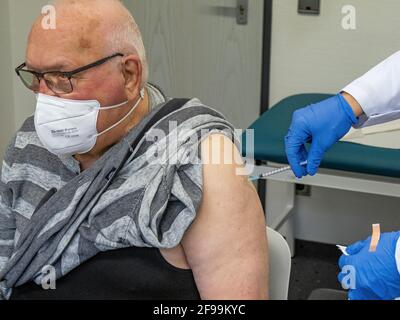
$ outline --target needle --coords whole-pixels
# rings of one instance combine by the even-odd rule
[[[291,170],[291,166],[287,166],[273,171],[262,174],[258,176],[253,176],[248,179],[251,181],[255,181],[267,178],[268,177],[276,175],[287,171]],[[305,161],[299,164],[302,166],[306,166],[308,163],[307,161]]]

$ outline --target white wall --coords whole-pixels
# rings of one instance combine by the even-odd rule
[[[400,0],[321,0],[321,16],[299,15],[297,11],[297,0],[274,0],[272,48],[271,101],[274,104],[285,97],[293,94],[314,92],[323,93],[336,93],[347,84],[390,55],[400,49]],[[329,243],[348,243],[365,237],[371,233],[371,223],[382,222],[384,232],[400,228],[400,203],[399,199],[366,195],[318,188],[313,188],[311,198],[297,197],[296,238]],[[353,31],[345,31],[341,24],[343,16],[341,12],[343,5],[354,5],[357,13],[357,29]]]
[[[204,103],[215,108],[224,114],[233,125],[238,128],[248,128],[259,115],[262,65],[263,4],[263,0],[251,0],[249,8],[249,20],[247,25],[238,25],[235,20],[236,0],[125,0],[124,2],[131,11],[141,30],[147,52],[150,69],[150,81],[157,83],[170,97],[197,97]]]
[[[9,8],[8,1],[0,1],[0,44],[1,42],[0,51],[0,98],[1,96],[0,104],[0,159],[2,159],[3,154],[8,143],[14,131],[14,117],[13,84],[12,76],[13,76],[11,53],[11,44],[9,22]]]
[[[12,61],[13,68],[25,61],[25,54],[28,35],[32,24],[36,18],[41,12],[42,7],[49,2],[46,0],[8,0],[10,7],[10,19],[11,39]],[[13,75],[14,89],[15,130],[17,130],[28,116],[33,114],[35,106],[35,99],[33,94],[25,88],[18,77]]]
[[[40,14],[42,7],[49,1],[45,0],[2,0],[0,3],[0,39],[1,43],[0,76],[0,92],[2,97],[0,111],[0,158],[2,158],[6,146],[12,137],[16,130],[20,127],[24,120],[34,112],[35,102],[33,94],[24,87],[14,72],[15,67],[24,62],[27,39],[31,25],[36,17]]]
[[[321,0],[321,12],[320,16],[306,15],[298,15],[297,10],[298,0],[274,0],[273,15],[272,58],[271,81],[271,100],[273,104],[285,97],[292,94],[312,92],[335,93],[346,85],[382,60],[400,49],[400,21],[399,17],[400,7],[400,0]],[[344,30],[341,23],[344,15],[340,12],[345,5],[353,5],[357,11],[357,29],[353,31]]]

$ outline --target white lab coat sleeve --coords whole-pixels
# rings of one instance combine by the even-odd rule
[[[351,94],[359,103],[364,111],[365,115],[361,116],[357,127],[364,127],[383,123],[398,119],[400,118],[400,51],[399,51],[375,67],[360,78],[356,80],[341,91]]]

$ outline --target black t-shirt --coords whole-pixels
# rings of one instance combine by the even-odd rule
[[[163,257],[158,249],[142,248],[130,248],[113,251],[103,252],[78,267],[62,278],[57,280],[55,290],[46,290],[32,282],[13,289],[11,300],[129,300],[200,300],[200,296],[191,270],[178,269],[167,262]]]

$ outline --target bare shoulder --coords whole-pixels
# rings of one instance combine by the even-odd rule
[[[248,173],[244,162],[239,150],[231,140],[226,135],[216,134],[208,137],[202,144],[203,174],[206,192],[222,185],[229,188],[229,191],[239,190],[243,188],[251,192],[256,191],[253,184],[248,179]],[[222,180],[219,178],[224,178],[229,180]],[[236,200],[242,200],[242,198]]]
[[[194,273],[195,279],[203,299],[261,299],[267,297],[267,244],[265,228],[265,220],[261,204],[253,184],[248,181],[248,177],[244,173],[244,163],[238,150],[229,138],[222,135],[213,135],[202,142],[203,176],[203,199],[195,221],[186,233],[182,243],[188,262]]]

